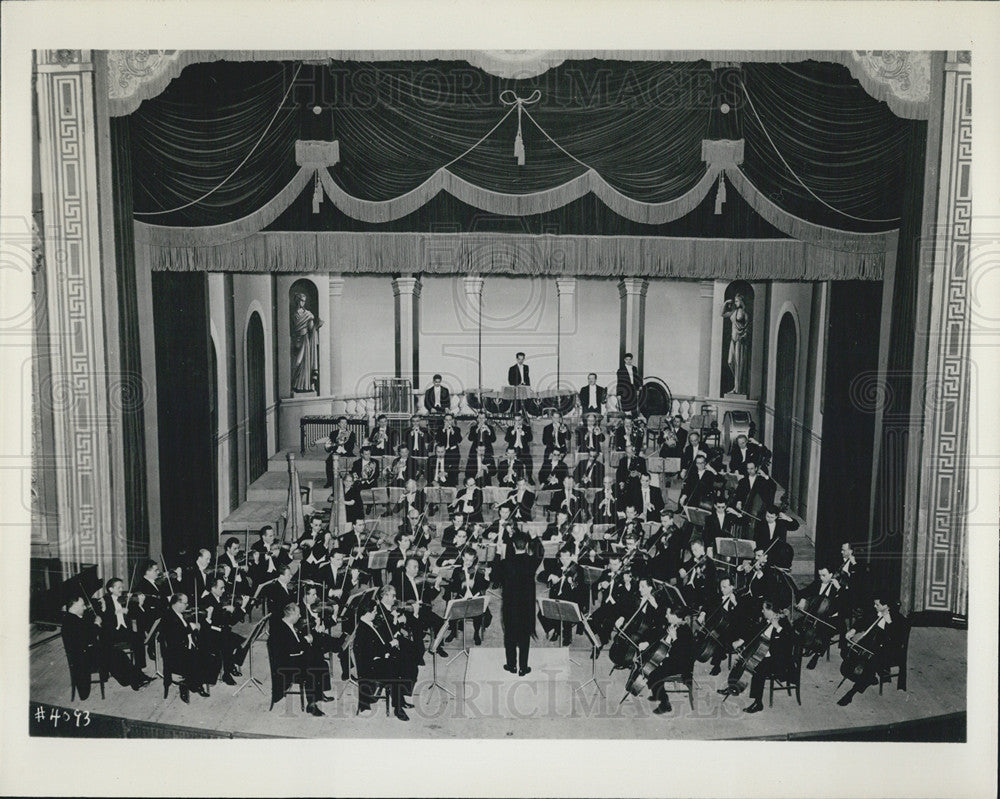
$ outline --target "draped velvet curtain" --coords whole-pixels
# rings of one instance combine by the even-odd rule
[[[495,191],[522,193],[558,186],[592,167],[624,195],[647,202],[667,201],[688,191],[705,172],[699,149],[704,138],[746,138],[745,173],[763,193],[789,212],[831,227],[860,232],[897,228],[902,209],[903,152],[914,132],[914,123],[894,117],[885,105],[869,97],[844,67],[832,64],[755,64],[713,70],[709,63],[629,62],[575,60],[528,80],[501,80],[463,62],[333,63],[327,68],[286,62],[201,64],[189,66],[159,97],[147,101],[128,118],[133,143],[135,214],[141,221],[174,226],[219,224],[251,213],[280,191],[295,173],[294,141],[299,138],[337,138],[342,160],[331,170],[335,181],[349,194],[364,199],[387,200],[412,189],[444,165],[463,179]],[[391,223],[364,225],[324,205],[321,215],[312,215],[310,198],[301,199],[269,228],[275,230],[438,231],[539,230],[607,235],[781,236],[735,201],[731,191],[721,219],[704,209],[694,218],[658,228],[622,220],[591,197],[537,217],[499,220],[449,197],[439,196],[411,215]],[[537,88],[541,99],[525,107],[520,126],[526,155],[525,166],[517,166],[513,152],[519,117],[515,110],[471,152],[463,156],[511,110],[498,99],[505,88],[525,99]],[[173,213],[155,214],[186,204],[219,185],[261,140],[258,148],[236,174],[204,201]],[[799,184],[789,167],[821,198],[845,214],[828,209]],[[561,146],[547,140],[532,118]],[[891,220],[873,224],[851,218]],[[297,73],[286,102],[281,100]]]

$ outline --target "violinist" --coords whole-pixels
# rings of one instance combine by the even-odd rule
[[[513,447],[508,447],[505,454],[505,458],[496,465],[496,472],[498,483],[501,487],[512,488],[516,488],[519,478],[523,477],[524,471],[523,464],[517,459],[516,452]]]
[[[329,701],[324,691],[329,687],[329,672],[325,665],[317,661],[310,648],[315,638],[310,633],[300,634],[297,628],[301,615],[300,607],[294,601],[286,603],[277,613],[278,622],[272,626],[268,645],[271,662],[272,684],[272,702],[276,703],[282,699],[292,682],[299,682],[305,691],[307,700],[307,713],[319,717],[326,715],[318,706],[318,702]]]
[[[447,455],[446,449],[443,444],[438,444],[435,449],[435,453],[428,459],[426,467],[426,482],[428,487],[455,487],[458,483],[458,462]]]
[[[605,469],[603,463],[600,462],[600,455],[599,450],[593,449],[587,451],[587,459],[578,463],[574,471],[574,479],[583,489],[597,488],[603,484],[605,477]]]
[[[561,507],[556,510],[556,519],[548,524],[542,535],[542,541],[548,541],[562,539],[571,535],[573,526],[569,519],[569,515],[565,507]]]
[[[799,523],[777,506],[772,505],[766,509],[764,519],[756,524],[754,537],[756,548],[768,550],[775,541],[787,543],[787,533],[799,529]]]
[[[763,549],[756,549],[753,561],[745,561],[737,567],[737,575],[743,577],[743,585],[740,593],[755,602],[760,603],[766,600],[774,601],[779,596],[779,586],[778,577],[775,570],[768,562],[768,555]]]
[[[366,527],[365,519],[356,519],[351,523],[351,527],[337,538],[337,550],[348,556],[353,555],[359,556],[363,554],[361,551],[364,541],[372,542]]]
[[[465,486],[459,493],[455,500],[447,509],[452,513],[460,512],[471,522],[479,522],[483,520],[483,490],[477,486],[475,477],[466,477]]]
[[[686,604],[695,612],[699,612],[709,604],[716,591],[717,579],[713,562],[706,557],[704,544],[700,539],[694,538],[689,545],[689,556],[678,572],[681,593]]]
[[[105,591],[99,602],[101,622],[101,633],[100,638],[106,661],[110,659],[109,651],[119,645],[124,645],[130,650],[138,668],[145,666],[145,651],[140,633],[137,632],[133,624],[133,610],[138,610],[129,606],[129,597],[125,594],[123,581],[118,578],[112,578],[106,582]]]
[[[664,506],[664,501],[659,487],[651,485],[651,477],[647,472],[640,475],[638,486],[634,485],[627,501],[636,507],[639,516],[643,521],[652,522],[658,521]]]
[[[136,583],[134,595],[136,600],[136,606],[134,612],[138,630],[144,641],[155,621],[161,617],[167,606],[168,597],[164,592],[166,585],[161,586],[161,571],[159,565],[154,560],[146,560],[143,566],[143,577]],[[148,658],[154,658],[153,643],[151,640],[146,652]]]
[[[727,687],[719,690],[719,694],[738,696],[746,685],[739,680],[745,670],[753,670],[750,685],[750,696],[752,704],[743,709],[747,713],[760,712],[764,707],[762,701],[764,683],[768,677],[775,676],[781,679],[789,679],[794,670],[794,651],[795,635],[791,625],[784,613],[777,610],[771,602],[765,601],[762,607],[763,624],[757,626],[756,635],[748,642],[737,638],[733,643],[733,648],[742,651],[739,660],[731,669]]]
[[[630,616],[620,615],[614,623],[616,637],[609,651],[609,657],[616,668],[628,668],[637,653],[640,641],[658,640],[663,634],[666,624],[666,603],[661,595],[655,595],[651,577],[641,576],[637,578],[638,592],[638,602],[632,606],[636,609]]]
[[[327,481],[324,487],[329,488],[333,487],[334,469],[334,457],[353,457],[356,440],[355,433],[349,430],[347,417],[341,416],[336,423],[336,427],[331,433],[324,445],[325,449],[329,454],[326,460],[326,467]]]
[[[625,449],[625,455],[619,462],[616,472],[616,480],[619,490],[626,494],[630,493],[634,485],[638,487],[640,475],[647,473],[646,461],[635,454],[635,450],[631,443],[627,443]]]
[[[750,440],[746,434],[740,433],[737,437],[730,450],[728,468],[728,473],[738,473],[746,477],[747,472],[746,464],[749,460],[758,461],[760,454],[760,444],[755,440]]]
[[[549,511],[565,510],[572,524],[587,522],[588,516],[586,499],[581,491],[575,488],[575,482],[572,475],[566,474],[562,480],[562,488],[554,493],[550,502]]]
[[[543,428],[543,435],[544,455],[547,459],[551,452],[557,448],[565,452],[569,450],[572,438],[571,432],[566,424],[561,413],[555,410],[551,417],[550,423]]]
[[[193,565],[184,569],[180,583],[180,587],[192,600],[196,597],[200,600],[207,592],[210,579],[209,568],[212,558],[212,554],[208,549],[202,548],[198,552]]]
[[[450,542],[444,546],[435,563],[435,570],[439,573],[435,586],[440,591],[443,581],[446,575],[444,571],[460,563],[461,554],[467,549],[474,552],[468,540],[468,530],[461,528],[456,531]]]
[[[246,640],[232,630],[233,625],[241,620],[242,612],[231,603],[227,594],[225,580],[217,578],[211,581],[210,588],[203,602],[205,616],[200,636],[200,644],[212,664],[210,683],[215,683],[221,668],[222,681],[229,685],[235,685],[235,677],[242,675],[240,668],[247,651],[242,647]]]
[[[473,445],[471,449],[474,451],[478,445],[484,446],[486,454],[488,454],[492,461],[493,451],[493,444],[496,439],[496,434],[492,427],[488,423],[486,412],[478,411],[476,422],[470,426],[468,433],[467,440]]]
[[[616,487],[614,477],[605,473],[602,479],[603,489],[597,492],[594,498],[592,509],[592,520],[594,524],[616,524],[624,515],[622,494]]]
[[[313,661],[320,670],[326,671],[325,658],[328,654],[340,651],[342,640],[331,635],[332,624],[320,597],[320,590],[314,585],[309,585],[303,588],[300,606],[300,620],[297,628],[299,632],[311,635],[313,639],[310,643],[310,647],[313,651]],[[329,689],[329,684],[324,685],[324,691]]]
[[[252,595],[252,591],[246,561],[240,562],[240,543],[236,537],[229,537],[224,544],[224,551],[217,564],[224,570],[227,590],[244,611]]]
[[[417,461],[412,457],[408,444],[404,442],[398,446],[397,456],[393,461],[387,476],[387,485],[395,487],[408,487],[409,482],[414,482],[420,470]]]
[[[834,576],[831,568],[824,566],[819,568],[816,579],[802,591],[797,605],[798,609],[806,614],[797,619],[794,626],[801,642],[803,655],[811,655],[806,667],[811,670],[816,668],[819,657],[826,651],[833,636],[837,634],[840,622],[838,612],[840,605],[839,593],[840,587]]]
[[[282,609],[290,602],[294,602],[295,597],[290,585],[292,577],[291,567],[286,565],[279,570],[276,577],[261,587],[261,594],[266,612],[271,614],[270,623],[272,627],[282,621]]]
[[[405,535],[410,537],[411,541],[415,541],[421,530],[421,524],[422,514],[414,508],[411,508],[406,518],[403,519],[397,530],[397,538],[394,540],[398,542],[398,535]]]
[[[169,609],[165,612],[160,625],[161,633],[160,637],[165,667],[171,674],[181,677],[179,687],[181,700],[185,703],[189,703],[189,695],[192,690],[205,698],[209,696],[207,685],[211,679],[211,658],[199,649],[198,635],[201,625],[197,620],[191,621],[187,620],[188,606],[188,596],[182,592],[171,596]]]
[[[496,544],[499,548],[501,544],[509,544],[512,537],[518,531],[518,527],[511,514],[512,510],[511,504],[507,503],[503,503],[497,506],[498,515],[498,519],[491,523],[485,530],[485,537],[487,541]]]
[[[601,649],[607,644],[616,619],[620,617],[628,617],[634,612],[636,605],[632,592],[634,582],[630,573],[622,568],[621,553],[611,552],[608,557],[608,567],[593,587],[593,594],[595,602],[599,599],[601,604],[590,613],[589,622],[600,642]]]
[[[459,532],[463,532],[466,539],[469,539],[469,532],[465,524],[465,516],[463,512],[459,511],[452,515],[451,523],[443,530],[441,542],[444,547],[452,546]]]
[[[394,538],[395,547],[389,552],[386,570],[390,580],[398,589],[399,583],[399,574],[403,571],[407,559],[415,554],[413,547],[413,536],[405,532],[399,532]],[[418,558],[418,562],[428,562],[430,555],[425,552],[423,560]]]
[[[408,615],[414,642],[418,644],[422,657],[424,635],[429,632],[432,640],[444,624],[444,619],[432,610],[432,604],[439,594],[435,587],[426,585],[431,579],[425,563],[413,555],[406,558],[405,566],[394,575],[392,583],[396,589],[398,606]],[[447,653],[440,647],[436,653],[439,657],[447,658]]]
[[[600,556],[595,543],[587,533],[587,526],[575,524],[570,527],[568,535],[564,535],[562,541],[565,548],[569,549],[573,562],[583,565],[596,566]]]
[[[99,633],[103,625],[103,618],[89,609],[83,595],[74,595],[68,601],[62,619],[61,633],[67,656],[72,681],[81,700],[86,700],[90,692],[92,671],[97,667],[105,674],[110,673],[122,686],[131,686],[136,692],[151,682],[152,678],[144,674],[128,657],[122,650],[114,648],[106,649],[99,643]]]
[[[881,593],[876,593],[873,602],[874,613],[867,616],[857,628],[852,627],[845,634],[841,650],[843,658],[840,670],[845,679],[852,681],[852,686],[845,695],[838,700],[837,705],[848,706],[856,695],[865,691],[868,686],[877,684],[881,676],[887,674],[891,666],[898,663],[909,622],[896,609],[883,599]]]
[[[597,413],[588,413],[585,418],[585,425],[578,428],[576,433],[577,441],[577,449],[580,451],[588,451],[592,449],[598,450],[602,449],[605,436],[597,421]]]
[[[629,570],[636,577],[649,575],[648,556],[639,547],[640,537],[633,533],[627,533],[624,537],[624,549],[622,557],[623,566]]]
[[[631,446],[632,450],[636,452],[641,452],[644,448],[644,441],[645,437],[643,432],[630,416],[626,416],[614,432],[613,443],[614,450],[618,452],[625,452],[627,447]]]
[[[379,476],[381,469],[379,464],[372,456],[372,450],[371,446],[366,445],[361,447],[361,457],[353,462],[350,472],[354,475],[356,487],[360,490],[367,490],[377,487]]]
[[[535,494],[528,489],[528,479],[523,472],[517,477],[515,489],[509,493],[506,501],[513,504],[513,516],[515,521],[520,522],[524,522],[531,521],[533,517],[533,507],[535,499]]]
[[[524,417],[518,414],[513,417],[513,425],[505,432],[505,440],[509,449],[514,449],[517,460],[521,463],[525,475],[530,475],[533,469],[531,452],[532,432],[530,425],[525,425]]]
[[[642,521],[637,514],[637,509],[634,504],[630,503],[625,505],[623,518],[618,521],[616,532],[614,538],[619,545],[624,545],[625,537],[632,535],[641,540],[644,532],[642,525]]]
[[[300,565],[302,578],[313,579],[329,559],[330,552],[336,547],[336,541],[332,533],[327,529],[316,535],[315,542],[308,550],[308,554],[304,554]]]
[[[548,460],[543,463],[538,474],[538,483],[542,490],[556,491],[569,473],[568,467],[564,460],[565,450],[555,446],[547,455]]]
[[[683,483],[678,503],[680,507],[690,506],[711,508],[711,498],[715,493],[715,481],[718,474],[708,464],[707,456],[699,451],[694,460],[693,467],[689,468]]]
[[[394,640],[398,642],[397,689],[400,709],[414,707],[405,697],[411,695],[416,681],[420,656],[416,649],[412,634],[404,615],[395,610],[397,595],[394,586],[387,584],[379,589],[377,596],[375,625],[389,641]]]
[[[252,545],[250,555],[250,575],[254,584],[259,585],[263,582],[274,578],[281,567],[289,564],[291,559],[287,551],[278,544],[273,526],[267,525],[259,533],[259,540]]]
[[[479,443],[470,450],[466,468],[466,481],[471,478],[479,488],[491,485],[496,468],[493,457],[489,452],[485,444]]]
[[[701,631],[698,636],[700,649],[710,641],[714,644],[711,648],[710,662],[712,667],[710,673],[713,677],[721,673],[721,662],[733,651],[733,641],[744,640],[751,636],[749,628],[752,623],[752,609],[747,601],[737,596],[732,580],[727,574],[719,578],[719,589],[720,593],[711,606],[702,609],[697,616]]]
[[[538,574],[538,581],[549,587],[549,598],[576,603],[582,608],[585,597],[586,587],[582,584],[578,566],[572,559],[572,550],[565,547],[559,550],[558,561],[546,567]],[[560,638],[562,646],[571,646],[573,624],[549,620],[539,615],[539,620],[550,642]]]
[[[655,654],[659,662],[648,674],[646,679],[650,692],[650,702],[659,702],[653,712],[658,715],[670,712],[672,709],[668,694],[665,689],[667,678],[679,676],[684,680],[689,680],[692,674],[695,658],[695,648],[694,639],[689,622],[690,611],[682,605],[674,606],[668,605],[665,610],[667,625],[666,631],[659,638],[646,636],[639,643],[640,659],[647,662],[651,655]]]
[[[367,710],[375,703],[377,689],[382,686],[389,694],[397,718],[405,721],[409,720],[403,707],[402,688],[400,670],[399,641],[376,624],[377,607],[378,603],[375,599],[365,599],[361,605],[353,648],[358,671],[359,713]]]
[[[492,570],[489,565],[478,565],[476,551],[471,547],[466,547],[458,553],[458,567],[453,570],[444,593],[445,602],[452,599],[467,599],[485,594],[490,585]],[[472,618],[472,637],[478,647],[483,641],[483,630],[486,614]],[[458,634],[458,621],[451,621],[448,626],[448,636],[444,641],[454,641]],[[439,656],[442,650],[438,650]]]
[[[682,529],[675,524],[671,513],[665,511],[661,517],[661,529],[656,538],[653,548],[653,553],[649,560],[647,568],[649,575],[658,580],[676,586],[680,578],[679,572],[682,564],[687,538]]]

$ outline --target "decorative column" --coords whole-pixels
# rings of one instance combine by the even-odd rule
[[[562,388],[564,377],[562,357],[562,343],[564,337],[571,337],[576,333],[577,323],[576,290],[578,280],[574,277],[556,279],[558,303],[557,352],[557,388]],[[568,376],[567,385],[571,384],[572,376]]]
[[[106,248],[102,261],[98,150],[98,115],[95,110],[94,67],[90,50],[42,50],[36,54],[40,171],[45,227],[44,240],[51,376],[42,398],[51,408],[56,466],[58,521],[58,551],[65,576],[75,574],[83,564],[96,564],[102,580],[115,575],[127,577],[127,538],[123,512],[116,512],[115,493],[121,493],[121,461],[113,455],[121,447],[120,411],[128,390],[116,359],[117,314],[114,318],[114,336],[109,338],[104,322],[109,309],[118,312],[114,278],[107,279],[107,268],[114,276],[114,248]]]
[[[644,278],[624,278],[618,284],[620,296],[620,361],[628,351],[634,355],[634,363],[642,370],[643,366],[645,315],[645,300],[649,282]]]
[[[715,281],[699,281],[699,287],[700,311],[701,315],[700,336],[701,347],[699,371],[698,392],[701,397],[709,396],[711,381],[711,375],[715,352],[713,330],[716,314],[714,313],[715,287]],[[720,338],[721,336],[721,316],[720,318]]]
[[[329,334],[329,391],[332,396],[337,396],[343,393],[342,355],[343,331],[343,313],[342,306],[345,280],[341,274],[331,274],[329,276],[328,294],[329,298],[329,318],[328,322]]]
[[[466,297],[468,317],[473,321],[477,331],[477,344],[475,364],[469,377],[466,387],[479,389],[482,385],[482,340],[483,336],[482,323],[482,296],[484,280],[480,275],[470,275],[463,278],[464,291]]]
[[[393,279],[393,289],[395,301],[395,372],[397,377],[411,379],[413,388],[419,388],[419,306],[421,286],[420,278],[409,275],[403,275]]]
[[[937,168],[937,179],[925,181],[925,191],[936,185],[938,192],[932,237],[921,246],[922,289],[930,293],[927,326],[925,373],[919,374],[921,363],[916,360],[911,412],[914,419],[922,418],[922,437],[908,459],[908,473],[919,477],[916,519],[906,527],[915,532],[904,541],[901,601],[903,611],[939,615],[962,622],[968,616],[968,450],[969,358],[970,326],[968,292],[970,268],[990,269],[990,259],[970,261],[971,189],[971,81],[969,53],[951,51],[945,57],[940,149],[928,155],[928,176]],[[987,247],[992,244],[993,236],[984,241]]]

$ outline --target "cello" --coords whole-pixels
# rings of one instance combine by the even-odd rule
[[[770,651],[771,639],[765,635],[768,629],[775,627],[775,623],[785,614],[772,609],[769,604],[765,604],[764,611],[765,624],[755,638],[741,648],[739,655],[739,659],[730,671],[727,683],[727,688],[723,690],[727,698],[731,695],[737,695],[743,691],[747,683],[741,679],[745,673],[755,674],[757,669]],[[781,628],[776,627],[776,632]]]

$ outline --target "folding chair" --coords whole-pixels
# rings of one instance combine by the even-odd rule
[[[801,706],[800,688],[801,680],[802,658],[803,654],[797,644],[793,651],[793,662],[794,666],[792,676],[787,680],[783,680],[773,674],[768,677],[769,689],[769,707],[773,706],[773,697],[776,690],[787,692],[790,697],[794,689],[794,692],[797,704]]]
[[[694,710],[693,695],[693,674],[687,674],[685,675],[677,674],[667,676],[663,681],[665,686],[661,689],[666,695],[685,693],[688,697],[690,706],[692,711]],[[665,683],[681,684],[682,688],[667,688]]]

